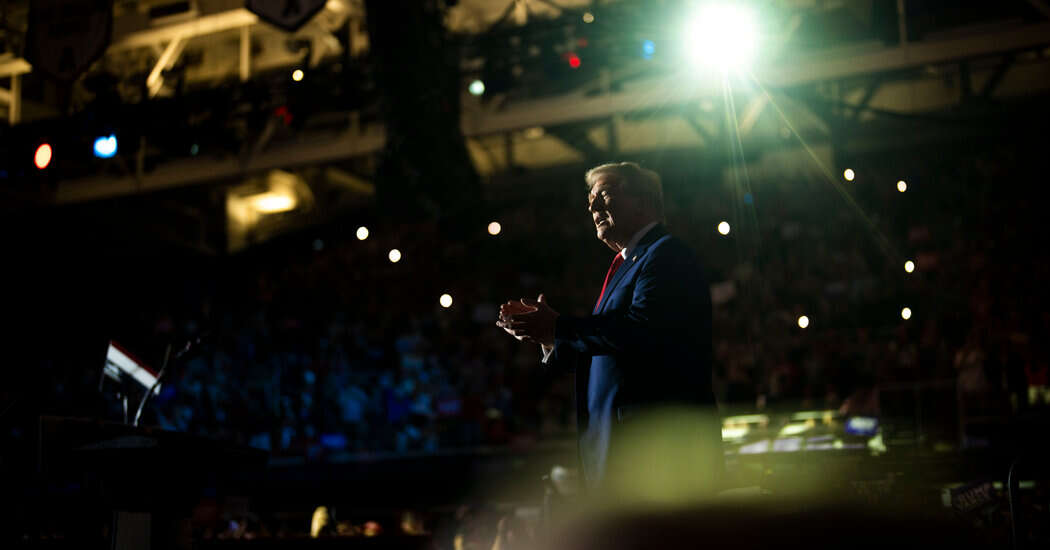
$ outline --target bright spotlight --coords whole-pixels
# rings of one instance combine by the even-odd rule
[[[582,17],[582,20],[586,23],[591,23],[593,22],[595,18],[593,14],[589,12],[585,12]]]
[[[367,227],[363,226],[356,229],[356,236],[358,240],[366,240],[369,236],[369,231]]]
[[[260,213],[275,213],[287,211],[294,209],[296,205],[295,198],[286,194],[267,192],[252,197],[251,202],[252,206]]]
[[[474,79],[469,86],[468,91],[473,95],[478,96],[482,95],[485,91],[485,87],[484,82],[478,79]]]
[[[389,251],[388,258],[391,263],[396,263],[400,261],[402,256],[400,251],[396,248]]]
[[[38,169],[42,170],[48,167],[52,158],[52,148],[48,143],[44,143],[39,145],[34,154],[34,164]]]
[[[911,318],[912,314],[912,310],[908,307],[904,307],[901,311],[901,315],[902,319],[907,320]]]
[[[292,79],[297,82],[299,82],[303,80],[304,76],[304,72],[300,69],[295,69],[292,74]]]
[[[501,231],[501,223],[494,221],[488,225],[488,233],[493,236],[498,235]]]
[[[843,175],[844,179],[851,182],[854,181],[855,177],[855,173],[853,169],[849,168],[848,168],[844,170]]]
[[[112,134],[107,137],[98,137],[94,143],[94,155],[99,158],[111,158],[117,153],[117,138]]]
[[[445,308],[449,308],[452,304],[453,300],[450,294],[445,293],[440,296],[439,301],[440,305]]]
[[[709,4],[704,7],[687,23],[684,36],[685,42],[685,54],[691,63],[698,67],[715,68],[726,70],[732,68],[746,68],[754,58],[757,48],[758,36],[754,13],[743,6],[732,4]]]
[[[809,319],[807,316],[803,315],[798,318],[798,325],[799,327],[804,329],[808,327],[809,325]]]
[[[717,228],[718,232],[722,235],[729,235],[731,228],[729,222],[723,221],[718,224]]]
[[[915,263],[911,260],[909,260],[905,262],[904,268],[907,273],[911,273],[913,272],[915,268]]]
[[[897,182],[897,187],[898,191],[902,193],[906,191],[907,189],[907,183],[903,180],[901,180]]]

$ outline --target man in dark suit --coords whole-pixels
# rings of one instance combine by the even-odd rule
[[[601,165],[587,172],[588,205],[599,239],[616,252],[592,314],[581,318],[558,314],[542,295],[535,301],[508,302],[501,307],[499,326],[523,342],[540,343],[547,368],[575,369],[580,464],[585,488],[607,490],[622,496],[689,498],[713,491],[722,469],[721,433],[712,388],[711,304],[709,286],[691,249],[664,229],[662,190],[658,174],[631,162]]]

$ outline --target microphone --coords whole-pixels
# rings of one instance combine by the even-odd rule
[[[169,344],[165,354],[165,358],[162,366],[153,385],[146,391],[136,411],[132,425],[137,427],[142,413],[149,398],[156,390],[159,386],[168,370],[169,364],[195,354],[200,351],[200,344],[209,338],[210,333],[206,332],[186,341],[180,350],[176,352],[174,357],[171,357],[171,345]]]

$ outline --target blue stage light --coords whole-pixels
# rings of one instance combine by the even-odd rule
[[[94,155],[99,158],[111,158],[116,154],[118,145],[116,136],[112,134],[107,137],[98,137],[94,143]]]
[[[655,43],[651,40],[644,40],[642,44],[642,57],[645,59],[651,59],[655,52]]]

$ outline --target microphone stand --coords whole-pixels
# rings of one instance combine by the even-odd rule
[[[169,344],[166,349],[164,361],[155,381],[145,393],[140,401],[133,420],[132,425],[136,427],[139,425],[140,417],[149,398],[156,390],[161,382],[167,370],[171,353],[171,344]],[[126,399],[125,401],[125,410],[126,408]],[[127,422],[126,417],[124,422]]]
[[[175,354],[174,358],[171,357],[171,345],[169,344],[166,350],[164,361],[160,370],[154,383],[146,392],[140,402],[134,417],[133,426],[138,426],[144,408],[149,398],[156,390],[164,379],[169,367],[169,363],[177,361],[184,356],[195,346],[201,342],[203,336],[200,336],[187,342],[181,350]]]

